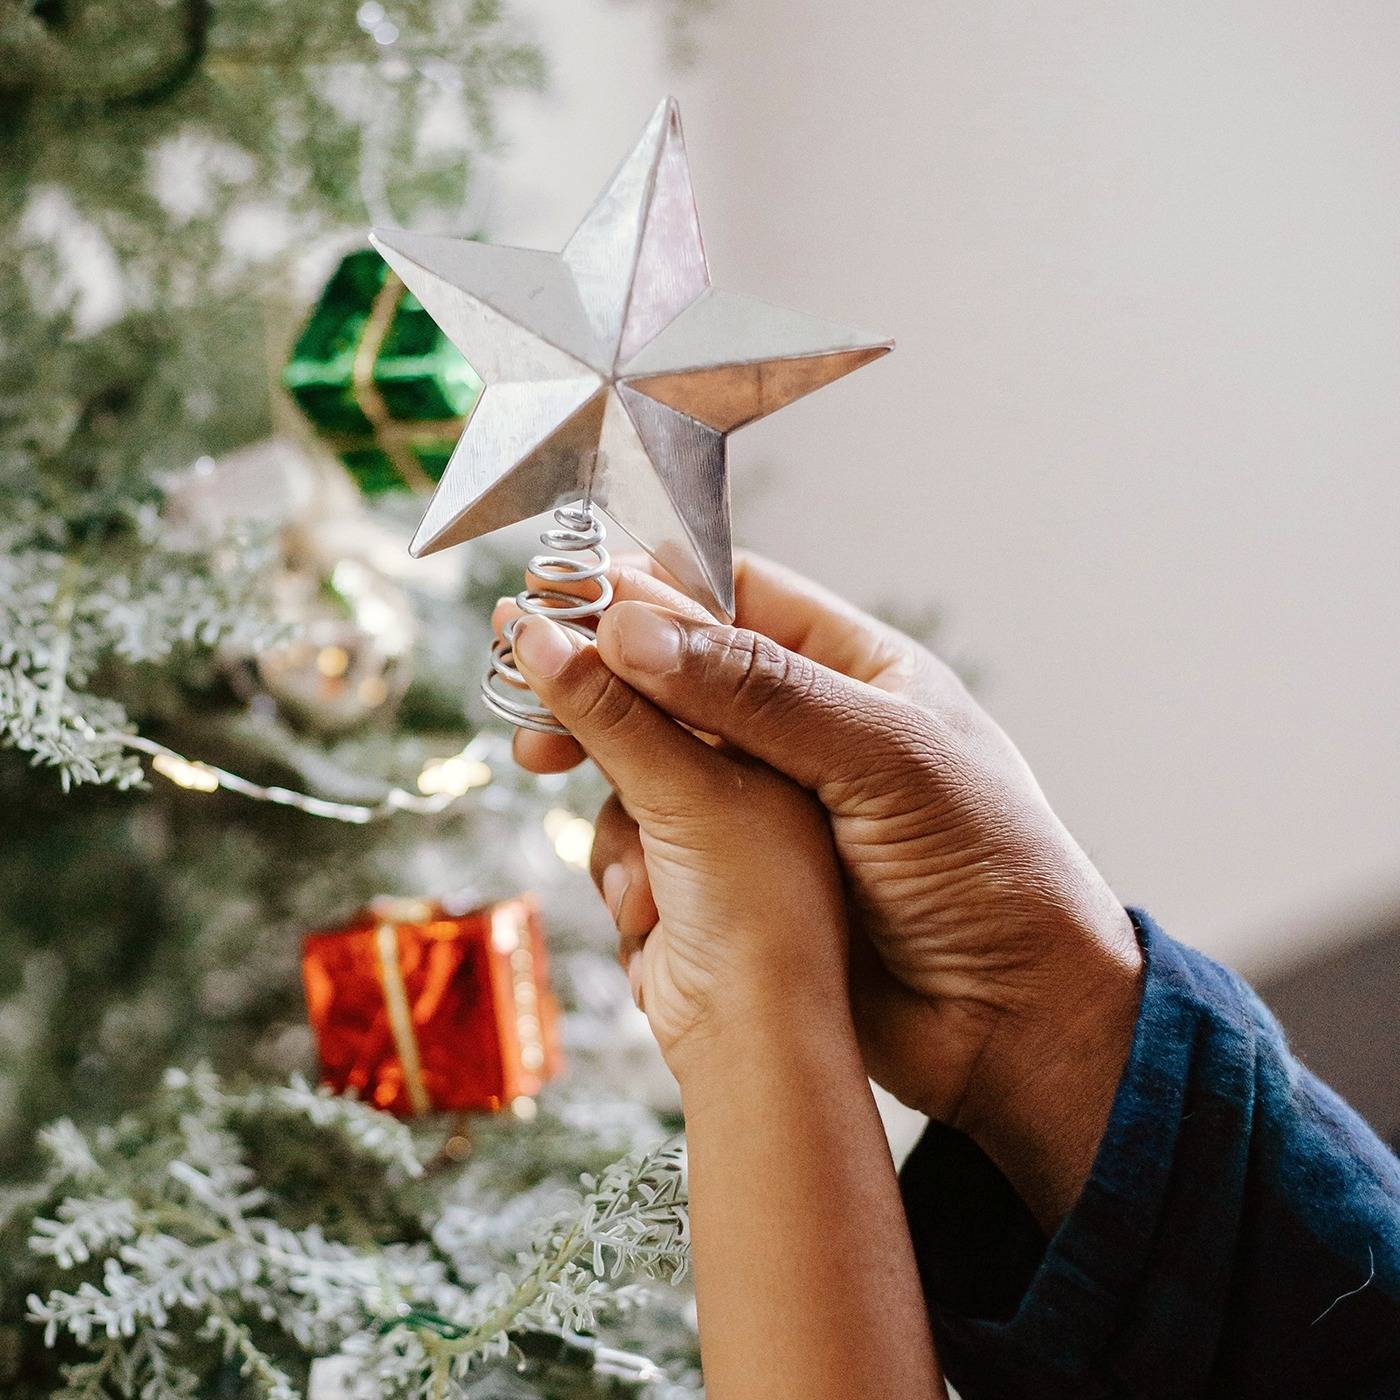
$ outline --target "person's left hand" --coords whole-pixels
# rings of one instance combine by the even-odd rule
[[[604,665],[594,645],[542,617],[524,619],[516,636],[515,661],[538,695],[602,769],[616,791],[600,815],[596,850],[626,853],[623,862],[594,871],[619,930],[634,993],[684,1091],[687,1064],[718,1039],[742,1046],[746,1037],[801,1026],[803,1035],[842,1033],[853,1039],[846,989],[847,942],[844,897],[825,814],[811,795],[763,764],[709,746],[640,696]]]

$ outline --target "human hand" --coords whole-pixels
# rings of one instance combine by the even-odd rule
[[[737,567],[738,628],[716,623],[644,561],[617,570],[615,603],[598,626],[598,653],[614,672],[676,719],[772,766],[815,794],[826,809],[848,885],[853,921],[864,938],[856,947],[852,999],[870,1073],[906,1103],[969,1132],[1005,1170],[1043,1220],[1053,1221],[1070,1205],[1091,1164],[1128,1048],[1136,1015],[1140,956],[1127,916],[1100,874],[1058,821],[1017,750],[948,668],[912,640],[804,580],[750,557]],[[572,741],[531,734],[517,737],[517,757],[537,772],[566,768],[580,756]],[[624,826],[601,828],[596,859],[601,867],[639,868]],[[634,884],[629,915],[645,920],[645,897]]]
[[[618,923],[635,991],[681,1088],[687,1127],[691,1237],[705,1386],[715,1396],[851,1396],[943,1394],[890,1154],[866,1080],[846,997],[848,935],[845,904],[826,815],[810,793],[747,755],[717,750],[669,718],[605,667],[595,645],[538,616],[524,621],[514,637],[514,659],[534,690],[608,776],[616,791],[600,825],[602,847],[627,850],[630,861],[601,871],[601,884]]]
[[[526,678],[608,777],[616,791],[599,818],[595,849],[627,851],[627,859],[594,870],[620,930],[622,959],[663,1053],[680,1078],[688,1061],[719,1037],[745,1037],[800,1016],[852,1035],[845,996],[847,936],[844,899],[825,814],[812,795],[765,764],[708,746],[618,679],[590,643],[544,619],[531,618],[518,631],[514,657]]]

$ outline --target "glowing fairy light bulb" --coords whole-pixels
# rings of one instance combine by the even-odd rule
[[[210,793],[217,791],[220,786],[219,777],[211,767],[203,763],[186,759],[182,757],[162,752],[155,755],[151,761],[152,768],[180,787],[195,791]]]
[[[485,762],[463,752],[443,758],[431,760],[424,766],[417,779],[418,790],[425,795],[439,795],[460,796],[471,790],[489,784],[492,778],[492,770]]]
[[[546,813],[543,822],[546,833],[553,845],[557,855],[564,863],[579,869],[587,869],[594,836],[594,828],[590,822],[561,808],[555,808]]]

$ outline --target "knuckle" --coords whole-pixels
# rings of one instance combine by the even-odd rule
[[[727,629],[713,639],[714,650],[711,658],[717,671],[726,677],[737,701],[751,711],[767,710],[798,690],[805,690],[798,675],[797,658],[761,634],[745,629]]]
[[[620,681],[610,678],[598,688],[588,709],[587,718],[589,738],[596,743],[608,743],[623,736],[635,714],[637,705],[636,696]]]
[[[577,673],[569,676],[569,697],[566,703],[570,725],[578,730],[580,738],[590,743],[607,742],[625,729],[636,712],[638,698],[632,690],[603,665],[592,646],[579,653],[568,670]]]
[[[889,752],[894,760],[903,763],[922,775],[937,775],[944,783],[967,768],[968,760],[964,737],[944,714],[912,703],[891,708]]]
[[[838,701],[843,712],[841,727],[846,738],[839,750],[831,752],[829,774],[821,786],[823,800],[854,814],[871,802],[883,812],[893,800],[918,807],[941,778],[958,765],[950,736],[925,709],[904,699],[871,690],[861,699],[844,694]]]

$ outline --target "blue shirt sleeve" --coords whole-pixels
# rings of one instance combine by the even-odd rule
[[[1048,1241],[999,1170],[965,1136],[932,1123],[900,1174],[906,1207],[943,1366],[965,1400],[1090,1399],[1369,1400],[1400,1397],[1400,1164],[1360,1118],[1291,1056],[1276,1021],[1241,978],[1166,937],[1145,914],[1130,910],[1146,957],[1143,998],[1130,1055],[1089,1180],[1068,1216]]]

